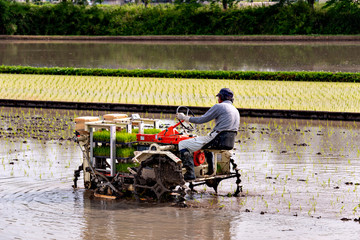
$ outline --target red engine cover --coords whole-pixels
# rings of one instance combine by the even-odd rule
[[[194,165],[197,166],[198,166],[204,163],[205,161],[205,155],[203,151],[199,150],[195,152],[194,153]]]
[[[177,144],[181,141],[186,139],[193,138],[192,136],[180,134],[175,128],[181,123],[178,123],[168,128],[157,134],[137,134],[137,141],[140,142],[151,142],[155,143],[172,144]]]

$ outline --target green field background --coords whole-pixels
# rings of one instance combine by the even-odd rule
[[[314,7],[306,1],[281,1],[282,3],[269,6],[263,5],[258,5],[254,7],[236,5],[224,11],[220,4],[160,4],[152,6],[134,5],[129,4],[121,6],[97,5],[91,6],[75,5],[68,1],[57,4],[51,4],[37,5],[4,0],[0,0],[0,34],[13,35],[75,35],[98,36],[161,35],[266,35],[272,34],[279,35],[301,35],[318,34],[324,35],[335,34],[360,34],[359,24],[360,20],[360,14],[359,1],[346,0],[338,1],[333,0],[321,5],[317,4]]]

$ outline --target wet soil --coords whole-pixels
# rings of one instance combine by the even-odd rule
[[[358,144],[360,137],[360,123],[356,122],[269,119],[261,118],[242,118],[234,155],[235,161],[241,168],[243,192],[240,197],[227,197],[228,193],[234,191],[235,183],[232,179],[222,181],[219,187],[219,194],[215,195],[213,190],[205,187],[197,187],[197,193],[187,197],[188,208],[173,207],[170,203],[156,204],[140,204],[130,200],[106,200],[92,197],[91,192],[84,190],[80,178],[79,189],[72,190],[73,171],[81,164],[81,151],[71,139],[74,126],[73,119],[81,115],[102,115],[104,112],[85,112],[66,110],[55,110],[0,108],[1,132],[0,165],[0,239],[159,239],[289,239],[358,239],[360,235],[359,220],[360,151]],[[156,116],[163,119],[173,119],[173,114]],[[204,130],[213,126],[209,123]]]

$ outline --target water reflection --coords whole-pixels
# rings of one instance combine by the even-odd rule
[[[123,239],[224,239],[222,240],[231,239],[230,226],[233,217],[231,213],[212,209],[196,209],[190,208],[186,209],[182,209],[171,207],[167,204],[153,205],[144,206],[125,201],[116,202],[107,200],[96,199],[90,199],[84,195],[84,219],[86,224],[83,235],[84,239],[94,238],[113,239],[117,236]]]
[[[0,65],[21,65],[43,67],[70,67],[103,68],[148,69],[186,69],[209,70],[234,70],[285,71],[327,71],[360,72],[360,43],[356,42],[349,43],[345,42],[317,43],[312,42],[300,43],[271,43],[267,42],[259,43],[236,43],[232,42],[222,43],[215,42],[209,43],[190,42],[182,43],[162,43],[156,42],[148,43],[133,43],[123,42],[119,43],[109,42],[48,42],[44,41],[30,42],[12,42],[2,40],[0,44]]]
[[[22,141],[16,141],[1,139],[0,144],[2,147],[1,157],[2,163],[0,174],[0,213],[1,217],[0,222],[0,239],[70,239],[74,236],[80,235],[81,230],[78,225],[82,223],[83,207],[82,201],[79,201],[80,195],[73,191],[71,187],[72,176],[71,175],[71,169],[79,165],[80,156],[72,144],[63,144],[59,142],[41,141],[28,139],[26,143]],[[67,161],[71,158],[71,162]]]

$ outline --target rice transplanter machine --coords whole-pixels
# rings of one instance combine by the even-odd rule
[[[158,119],[141,118],[138,114],[134,114],[129,117],[125,114],[107,114],[102,117],[76,117],[75,139],[83,153],[83,161],[74,174],[74,187],[77,188],[77,180],[83,170],[84,188],[94,190],[94,195],[107,198],[134,197],[138,200],[166,200],[174,197],[182,203],[188,190],[194,191],[194,187],[205,184],[217,191],[219,183],[225,179],[236,178],[236,188],[233,195],[237,197],[242,190],[239,170],[232,156],[231,151],[234,147],[236,131],[227,131],[221,132],[209,143],[200,150],[194,153],[194,160],[196,180],[184,181],[185,168],[183,168],[178,147],[179,142],[196,136],[190,134],[194,127],[181,121],[171,126],[164,127]],[[185,110],[187,115],[192,112],[186,107],[178,107],[177,112]]]

